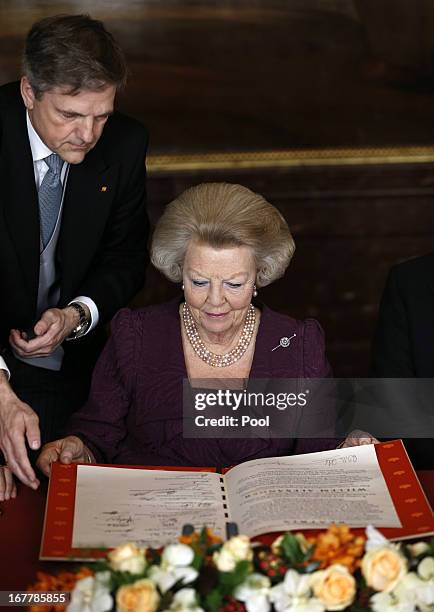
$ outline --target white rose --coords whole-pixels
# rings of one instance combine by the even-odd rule
[[[215,563],[218,570],[224,572],[230,572],[234,570],[237,562],[229,551],[222,548],[220,551],[214,553],[213,558]]]
[[[144,571],[146,566],[145,553],[145,549],[138,548],[134,543],[128,543],[119,546],[109,553],[107,557],[111,568],[116,571],[129,572],[132,574],[142,574]]]
[[[434,557],[425,557],[418,565],[417,571],[420,577],[424,580],[432,580],[434,577]]]
[[[228,572],[233,571],[239,561],[251,561],[253,558],[253,552],[250,545],[250,539],[246,536],[241,535],[232,538],[226,542],[224,544],[220,550],[215,552],[213,556],[214,561],[219,571]]]
[[[375,591],[391,592],[407,572],[407,561],[395,546],[387,545],[386,546],[374,548],[365,554],[362,560],[361,570],[368,586],[372,587]]]
[[[253,553],[251,547],[249,537],[241,535],[232,538],[225,543],[223,547],[228,551],[238,560],[251,560],[253,557]]]
[[[192,548],[184,544],[179,543],[177,544],[173,544],[166,546],[162,555],[162,565],[179,566],[187,566],[191,564],[193,560],[194,556],[194,552]]]
[[[425,542],[418,542],[416,543],[407,545],[407,549],[408,549],[412,557],[416,557],[426,553],[430,548],[430,546]]]

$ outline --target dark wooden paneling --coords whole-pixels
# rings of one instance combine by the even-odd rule
[[[20,0],[0,3],[0,84],[18,77],[22,44],[27,28],[39,18],[61,12],[87,12],[105,21],[125,49],[131,70],[130,85],[118,105],[126,112],[142,120],[152,130],[152,152],[258,150],[267,149],[352,147],[434,143],[432,114],[434,15],[434,5],[431,0],[121,0],[54,0]]]
[[[26,31],[35,20],[59,12],[87,12],[103,20],[124,46],[132,73],[128,89],[119,101],[120,108],[142,120],[151,130],[151,153],[222,152],[346,146],[352,148],[371,145],[434,144],[433,96],[434,3],[430,0],[124,0],[68,0],[49,2],[40,0],[0,3],[0,84],[18,77],[21,49]],[[337,374],[366,374],[369,360],[369,345],[379,297],[391,263],[434,250],[434,170],[429,164],[414,165],[297,167],[284,170],[205,171],[151,175],[149,186],[149,205],[152,221],[157,219],[166,203],[190,185],[207,180],[224,180],[242,183],[263,194],[281,209],[292,228],[297,244],[297,253],[285,277],[260,293],[270,305],[298,317],[317,316],[326,329],[330,356]],[[150,270],[145,289],[137,303],[160,302],[177,290]]]

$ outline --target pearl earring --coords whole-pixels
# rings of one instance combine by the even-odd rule
[[[253,285],[253,297],[257,297],[258,293],[257,290],[256,285]]]
[[[183,283],[181,288],[183,292],[185,288]]]

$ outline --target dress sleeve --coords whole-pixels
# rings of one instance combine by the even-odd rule
[[[302,434],[297,438],[293,454],[302,454],[336,448],[340,441],[335,437],[336,415],[336,408],[333,391],[332,370],[326,356],[324,331],[316,319],[308,319],[301,323],[303,338],[303,377],[307,379],[330,379],[323,382],[311,380],[309,384],[311,391],[302,428]]]
[[[318,321],[314,319],[306,319],[303,324],[303,376],[307,378],[329,378],[332,374],[332,370],[326,356],[324,331]]]
[[[127,434],[126,420],[134,393],[136,373],[135,347],[136,337],[133,326],[133,313],[127,309],[123,309],[116,314],[112,321],[111,328],[111,335],[105,347],[98,360],[93,374],[90,394],[87,402],[79,411],[73,414],[66,427],[66,435],[77,435],[92,450],[98,462],[112,462],[120,444]]]

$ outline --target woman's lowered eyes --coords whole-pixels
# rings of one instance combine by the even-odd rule
[[[242,287],[243,283],[237,282],[235,282],[225,281],[225,285],[230,288],[233,289],[238,289]],[[205,286],[210,282],[206,280],[201,280],[193,279],[192,281],[193,285],[199,287],[203,287]]]

